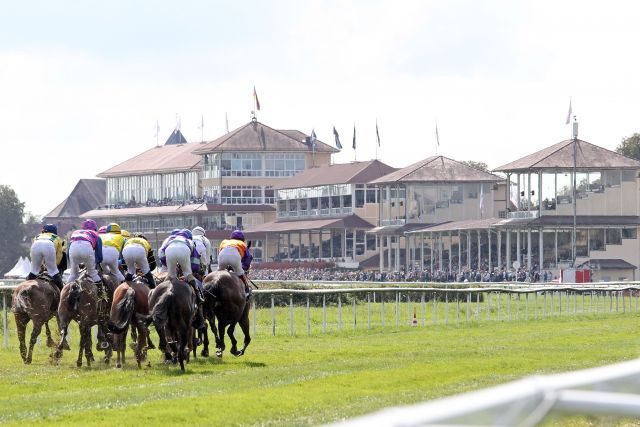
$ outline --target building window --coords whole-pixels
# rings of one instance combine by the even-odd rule
[[[264,168],[265,176],[272,177],[281,177],[292,176],[305,169],[305,158],[304,153],[267,153],[265,156],[265,166]]]
[[[262,186],[222,186],[221,195],[221,200],[222,204],[264,204],[262,193]]]
[[[260,153],[222,153],[221,158],[221,163],[220,168],[222,176],[245,177],[256,177],[263,176],[262,157]]]

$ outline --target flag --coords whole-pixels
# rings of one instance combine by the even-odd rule
[[[380,146],[380,138],[378,128],[377,119],[376,122],[376,134],[378,146]]]
[[[225,113],[225,118],[226,128],[226,132],[229,133],[229,129],[228,116],[226,112]]]
[[[438,131],[437,124],[436,122],[435,129],[436,136],[437,146],[441,145],[439,143],[439,136]]]
[[[570,102],[567,116],[565,124],[569,124],[570,122],[571,117],[572,113],[572,106],[571,99],[570,97]]]
[[[314,151],[316,146],[316,141],[317,137],[316,136],[315,131],[316,130],[312,129],[310,141],[311,147],[312,147]]]
[[[353,140],[352,147],[355,151],[356,148],[356,132],[355,123],[354,125],[353,136]]]
[[[156,136],[156,138],[159,134],[160,129],[159,127],[159,123],[157,120],[156,125],[156,132],[154,136]]]
[[[342,149],[342,145],[340,141],[338,132],[337,131],[334,125],[333,130],[333,131],[336,147],[341,150]]]
[[[255,106],[257,111],[260,111],[260,105],[257,94],[255,87],[254,85],[253,95],[254,97]]]

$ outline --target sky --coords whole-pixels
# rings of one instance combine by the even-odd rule
[[[89,178],[156,145],[156,122],[161,145],[176,126],[177,116],[187,141],[214,140],[226,133],[226,116],[231,130],[250,122],[254,85],[261,105],[257,120],[276,129],[297,129],[333,145],[333,126],[339,132],[344,149],[332,159],[337,163],[377,158],[394,167],[403,167],[433,155],[485,162],[492,169],[571,137],[571,127],[565,124],[570,103],[579,124],[579,138],[612,150],[626,137],[640,131],[640,57],[638,53],[640,2],[422,0],[302,1],[99,1],[45,0],[4,3],[0,21],[0,133],[3,163],[0,169],[0,184],[12,186],[28,212],[42,217],[64,200],[80,178]],[[356,151],[351,148],[354,125],[356,130]],[[376,144],[376,120],[381,144]]]

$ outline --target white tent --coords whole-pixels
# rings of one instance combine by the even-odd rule
[[[31,268],[31,264],[29,258],[25,257],[20,257],[14,266],[9,272],[5,273],[4,278],[15,278],[13,279],[21,278],[25,278],[29,273]]]

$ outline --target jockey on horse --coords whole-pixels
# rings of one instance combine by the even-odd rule
[[[192,229],[193,240],[196,246],[197,251],[200,255],[202,277],[206,276],[209,272],[209,268],[211,259],[212,250],[211,243],[207,237],[206,237],[204,228],[200,226],[196,226],[196,227]]]
[[[245,272],[249,270],[253,257],[250,252],[249,247],[245,242],[245,238],[244,233],[240,230],[234,230],[231,234],[229,239],[225,239],[220,243],[218,259],[218,270],[227,270],[231,268],[234,274],[240,278],[244,284],[247,297],[251,295],[251,289],[248,284],[248,280],[246,276]]]
[[[57,227],[51,223],[44,225],[41,233],[36,236],[33,240],[30,251],[31,263],[31,271],[25,280],[31,280],[36,279],[44,263],[47,273],[51,278],[53,282],[61,291],[63,284],[60,272],[66,270],[66,256],[64,252],[64,240],[57,235]]]
[[[147,239],[142,233],[136,233],[133,238],[127,240],[122,251],[122,255],[127,268],[127,273],[125,276],[125,281],[132,281],[136,272],[136,268],[140,269],[150,289],[154,289],[156,285],[154,277],[151,271],[156,268],[156,263],[152,248]]]
[[[169,277],[178,278],[178,266],[179,266],[188,284],[192,287],[199,302],[203,302],[204,298],[200,282],[196,280],[193,272],[198,272],[200,268],[200,257],[192,238],[191,230],[183,229],[168,237],[160,250],[160,256],[161,264],[167,268]]]
[[[111,223],[106,226],[106,232],[101,235],[103,260],[100,264],[102,268],[103,272],[113,275],[121,283],[126,279],[119,268],[118,262],[120,258],[126,239],[121,233],[121,227],[116,223]]]
[[[91,279],[98,289],[102,289],[103,282],[95,267],[102,262],[102,241],[97,232],[97,224],[93,219],[88,219],[82,222],[82,229],[73,231],[70,239],[69,252],[69,259],[71,271],[69,278],[69,283],[78,280],[81,263],[86,267],[86,273]]]

